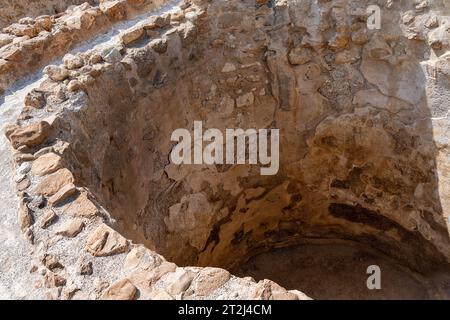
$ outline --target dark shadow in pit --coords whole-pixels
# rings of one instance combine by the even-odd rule
[[[336,242],[328,244],[307,244],[274,250],[255,256],[241,266],[233,272],[240,277],[251,276],[257,281],[267,279],[274,281],[287,289],[299,289],[304,293],[314,299],[355,299],[360,300],[383,299],[430,299],[426,286],[422,279],[418,279],[418,275],[414,276],[407,270],[399,266],[399,264],[380,253],[356,243],[348,243],[337,240]],[[380,279],[381,289],[369,290],[366,283],[372,273],[368,274],[367,267],[372,265],[378,265],[382,271]]]

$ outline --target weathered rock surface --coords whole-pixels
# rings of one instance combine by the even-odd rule
[[[136,298],[137,292],[137,288],[127,279],[121,279],[116,282],[110,286],[102,296],[102,299],[107,300],[133,300]]]
[[[57,216],[56,214],[53,210],[49,210],[43,214],[40,226],[44,229],[48,227],[57,220]]]
[[[72,172],[65,168],[63,168],[49,175],[44,177],[40,183],[36,186],[35,193],[40,195],[51,196],[56,193],[66,185],[74,182],[74,178]]]
[[[128,243],[126,239],[120,235],[120,234],[104,224],[103,224],[94,231],[90,236],[87,242],[86,248],[92,255],[97,256],[107,256],[125,252],[128,248]]]
[[[99,213],[99,209],[97,207],[89,198],[87,192],[81,191],[80,194],[74,201],[67,204],[63,207],[63,212],[69,215],[83,217],[91,218],[95,216]]]
[[[69,184],[64,185],[61,189],[49,198],[49,203],[50,205],[55,206],[61,203],[69,197],[76,193],[77,191],[76,187],[73,183],[69,183]]]
[[[58,155],[54,153],[48,153],[41,156],[35,160],[33,161],[31,170],[33,174],[37,175],[38,176],[42,176],[53,173],[55,172],[63,167],[63,162],[62,158]]]
[[[6,133],[7,137],[11,142],[14,148],[18,148],[22,146],[33,147],[37,146],[43,143],[48,137],[50,130],[50,126],[46,121],[41,121],[22,128],[16,128],[16,129]]]
[[[65,237],[72,238],[78,235],[83,229],[85,225],[83,221],[80,219],[74,219],[68,221],[59,228],[56,233]]]

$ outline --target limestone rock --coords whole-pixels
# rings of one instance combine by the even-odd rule
[[[176,265],[173,263],[171,263],[164,261],[156,266],[138,268],[130,274],[130,278],[137,286],[141,287],[145,287],[152,286],[160,280],[163,276],[176,270]]]
[[[312,300],[312,298],[311,298],[302,292],[297,290],[289,290],[288,292],[292,294],[296,295],[298,300]]]
[[[41,226],[41,228],[45,229],[47,228],[57,220],[57,216],[55,212],[52,210],[48,210],[43,214],[40,226]]]
[[[56,269],[60,269],[64,268],[55,255],[49,254],[45,254],[42,260],[42,262],[48,269],[52,271]]]
[[[352,49],[348,50],[340,51],[340,52],[336,54],[335,62],[338,64],[346,64],[353,63],[359,60],[360,58],[359,51],[357,47],[353,47]]]
[[[89,64],[92,65],[100,63],[103,61],[103,57],[99,54],[92,54],[89,59]]]
[[[0,33],[0,47],[2,47],[12,42],[15,37],[12,35],[5,33]]]
[[[170,24],[170,15],[162,16],[157,15],[159,16],[154,16],[150,17],[148,21],[144,24],[144,28],[147,29],[151,29],[162,28]]]
[[[122,59],[122,55],[120,54],[119,50],[115,48],[110,48],[112,49],[107,49],[101,53],[103,60],[109,63],[114,63],[118,62]]]
[[[125,258],[124,267],[125,270],[140,268],[147,270],[154,268],[161,264],[161,257],[154,252],[143,246],[139,246],[132,248]]]
[[[37,146],[45,142],[49,135],[50,131],[50,126],[46,121],[41,121],[29,125],[25,127],[21,128],[17,128],[11,132],[11,131],[6,133],[14,148],[17,149],[22,146],[33,147]]]
[[[37,185],[35,189],[35,193],[40,195],[51,196],[56,193],[66,185],[74,182],[74,177],[70,170],[66,169],[67,168],[63,168],[47,176]]]
[[[206,296],[210,294],[223,285],[230,279],[230,273],[223,269],[206,267],[202,269],[198,275],[193,281],[192,287],[196,295],[202,296]]]
[[[253,299],[270,300],[298,300],[298,295],[294,293],[289,292],[274,282],[266,279],[259,282],[255,290],[254,296],[252,297]]]
[[[167,292],[172,295],[177,295],[185,291],[190,285],[195,276],[196,275],[192,272],[181,268],[177,268],[176,272],[168,274],[165,278],[165,281],[170,284],[167,287]]]
[[[34,175],[41,176],[53,173],[62,168],[63,166],[63,162],[62,158],[58,155],[54,153],[51,152],[43,155],[33,161],[31,170]]]
[[[89,252],[94,256],[108,256],[120,253],[126,252],[128,248],[128,241],[117,232],[112,229],[106,225],[102,224],[90,235],[87,242],[86,249]]]
[[[138,40],[144,35],[144,29],[140,27],[124,32],[121,36],[121,40],[124,45],[127,45],[137,41]]]
[[[94,25],[95,21],[95,17],[101,13],[101,11],[91,10],[75,10],[72,14],[67,17],[66,16],[65,22],[68,28],[72,30],[82,30],[86,32],[88,30]]]
[[[425,26],[430,29],[437,28],[439,25],[439,20],[436,16],[432,16],[426,21]]]
[[[45,287],[49,288],[60,287],[65,286],[67,280],[62,276],[58,274],[51,272],[47,272],[44,277],[44,283]]]
[[[24,177],[21,181],[17,183],[17,189],[20,193],[20,191],[25,191],[31,184],[31,182],[28,176],[24,176]]]
[[[68,78],[70,74],[68,70],[62,67],[49,65],[51,66],[46,66],[43,72],[51,79],[55,81],[62,81]]]
[[[20,128],[20,126],[16,124],[7,124],[4,128],[4,133],[7,138],[7,139],[11,141],[10,137],[14,131]]]
[[[85,225],[82,219],[71,219],[62,225],[56,232],[59,235],[61,235],[65,237],[72,238],[78,235],[83,229]]]
[[[87,261],[84,259],[80,259],[78,262],[78,273],[81,275],[92,275],[93,271],[93,265],[91,261]]]
[[[86,191],[81,191],[78,197],[74,200],[64,206],[63,207],[63,212],[68,215],[75,216],[91,218],[99,214],[99,210],[95,204],[90,200],[88,195]]]
[[[152,41],[151,41],[149,45],[155,52],[162,54],[166,52],[168,47],[167,40],[165,39],[156,39]]]
[[[19,205],[18,218],[20,227],[23,232],[28,228],[32,226],[34,222],[34,219],[32,214],[30,210],[24,201],[22,199]]]
[[[47,31],[51,31],[53,24],[52,17],[44,15],[44,16],[37,17],[35,22],[35,26],[39,28]]]
[[[36,27],[18,23],[15,23],[4,29],[3,28],[3,32],[4,32],[14,35],[18,37],[24,36],[28,36],[31,38],[35,37],[38,33],[38,29]]]
[[[407,13],[403,15],[402,20],[404,24],[411,24],[415,19],[415,15],[411,12],[407,12]]]
[[[15,38],[12,45],[9,45],[4,48],[1,56],[6,61],[2,65],[2,69],[4,70],[8,70],[11,66],[6,62],[8,61],[18,62],[22,60],[24,56],[25,49],[21,46],[16,43],[15,43],[17,39],[27,40],[20,38]]]
[[[125,5],[123,1],[119,1],[118,0],[114,1],[102,2],[100,5],[100,9],[110,17],[111,19],[116,20],[121,20],[125,18],[127,14]]]
[[[361,72],[367,80],[374,85],[385,95],[400,99],[412,104],[418,103],[422,98],[424,93],[419,84],[425,82],[425,76],[420,65],[412,60],[408,59],[400,64],[394,69],[391,65],[396,63],[396,59],[391,50],[384,40],[377,38],[373,38],[363,53],[363,58],[361,66]],[[398,85],[393,89],[389,84],[394,82]]]
[[[28,174],[26,173],[30,172],[31,168],[31,164],[27,162],[25,162],[21,164],[20,165],[17,170],[17,173],[20,174]]]
[[[65,200],[69,197],[73,195],[77,192],[77,188],[76,187],[73,183],[69,183],[69,184],[64,185],[60,190],[50,197],[48,201],[50,205],[55,206],[56,206]]]
[[[73,55],[69,54],[65,56],[64,55],[63,62],[65,66],[68,70],[73,70],[81,68],[84,64],[84,62],[81,56],[79,55]]]
[[[221,71],[223,73],[227,73],[236,71],[237,69],[235,65],[233,63],[227,62],[223,67]]]
[[[175,300],[173,296],[172,296],[166,291],[162,289],[152,288],[152,290],[147,294],[146,298],[148,298],[152,300]]]
[[[90,293],[79,290],[75,292],[71,298],[71,300],[86,300],[93,299],[93,295]]]
[[[26,174],[18,174],[14,177],[14,181],[17,183],[20,183],[22,181],[26,178],[27,178]]]
[[[105,292],[100,299],[107,300],[132,300],[136,299],[138,292],[137,288],[126,278],[117,281],[110,286]]]
[[[171,13],[171,21],[182,21],[185,17],[185,15],[183,11],[181,10],[176,10],[176,11]]]
[[[69,92],[74,92],[79,90],[83,88],[83,84],[80,81],[76,80],[72,80],[68,83],[67,88]]]
[[[369,37],[367,31],[365,27],[362,27],[362,28],[358,30],[353,32],[351,38],[353,43],[357,44],[358,45],[362,45],[366,44],[369,40]]]
[[[36,196],[31,198],[31,202],[30,200],[27,205],[31,210],[36,211],[45,207],[47,203],[46,198],[42,196]]]
[[[197,34],[197,28],[192,22],[188,21],[187,21],[180,26],[178,32],[182,41],[183,46],[185,46],[195,39],[195,38]]]
[[[450,171],[448,146],[450,85],[448,22],[429,1],[387,1],[382,12],[382,30],[368,30],[366,3],[336,0],[300,1],[226,1],[186,0],[162,13],[150,11],[162,1],[126,0],[100,1],[100,6],[81,5],[51,17],[25,18],[9,30],[13,34],[0,34],[0,92],[16,80],[73,49],[79,43],[111,29],[116,21],[138,13],[153,16],[123,32],[121,42],[109,41],[77,55],[63,58],[63,65],[47,67],[43,83],[25,97],[25,108],[16,121],[22,126],[46,117],[52,128],[41,138],[37,130],[21,134],[19,125],[7,126],[5,132],[17,149],[13,157],[21,204],[19,222],[26,238],[37,242],[30,255],[50,254],[41,261],[52,273],[42,267],[32,272],[43,276],[51,298],[160,299],[188,298],[269,299],[308,299],[302,292],[285,289],[271,281],[232,277],[226,270],[206,267],[178,267],[164,258],[184,265],[238,267],[261,248],[270,252],[268,264],[279,254],[271,249],[295,243],[304,237],[352,239],[381,249],[393,261],[424,276],[428,286],[427,276],[439,269],[447,272],[450,255],[448,232]],[[193,119],[204,121],[204,128],[279,128],[282,155],[279,175],[261,178],[257,165],[176,165],[168,161],[175,144],[169,137],[175,128],[191,129]],[[102,222],[113,223],[135,240],[151,245],[152,250],[133,244]],[[92,261],[82,260],[79,265],[58,266],[58,259],[71,264],[76,255],[88,256]],[[334,284],[316,282],[329,295]],[[44,230],[58,219],[51,204],[65,222]],[[75,188],[74,175],[84,185],[92,189]],[[76,239],[54,237],[55,232]],[[43,229],[32,224],[35,216]],[[305,263],[315,263],[314,259],[300,259]],[[133,25],[132,19],[118,27]],[[302,266],[294,272],[306,272]],[[449,281],[439,279],[439,285]]]

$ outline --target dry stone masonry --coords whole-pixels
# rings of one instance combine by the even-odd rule
[[[187,0],[171,3],[161,0],[117,0],[84,3],[61,12],[35,10],[49,15],[25,18],[4,28],[0,36],[0,84],[2,91],[13,90],[15,82],[44,67],[40,85],[26,93],[19,119],[3,129],[11,145],[19,203],[18,219],[24,238],[32,249],[30,270],[43,299],[299,299],[344,297],[357,298],[450,298],[450,151],[449,147],[450,47],[450,12],[441,1],[259,0],[255,1]],[[174,144],[170,134],[177,128],[193,129],[194,121],[202,121],[205,129],[247,128],[280,128],[280,168],[277,175],[262,176],[257,165],[175,165],[168,159]],[[136,19],[136,24],[122,31],[114,42],[68,53],[71,49],[124,21]],[[367,291],[365,268],[370,264],[381,264],[386,280],[383,292]],[[382,29],[367,29],[367,7],[375,2],[382,9]],[[11,14],[20,10],[12,9],[0,21],[13,22]]]

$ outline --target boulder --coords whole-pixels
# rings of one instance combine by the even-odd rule
[[[7,138],[11,141],[12,146],[16,149],[22,146],[26,146],[31,148],[39,145],[46,141],[50,133],[51,128],[48,122],[44,121],[40,121],[24,127],[15,128],[14,130],[9,130],[13,128],[11,127],[7,128],[6,133]]]
[[[104,293],[101,297],[101,299],[106,300],[132,300],[136,299],[138,291],[136,287],[126,278],[117,281],[110,286]]]
[[[192,287],[196,295],[201,296],[206,296],[212,293],[227,282],[229,280],[231,275],[228,271],[223,269],[206,267],[207,268],[203,268],[193,282]]]
[[[64,186],[56,193],[50,197],[48,201],[50,205],[55,206],[56,206],[77,192],[77,190],[76,186],[72,183],[69,183]]]
[[[83,58],[79,55],[74,55],[68,54],[64,56],[63,61],[65,68],[72,70],[81,68],[84,64]]]
[[[144,29],[140,27],[138,27],[133,29],[125,31],[121,36],[121,40],[124,45],[127,45],[137,41],[138,40],[144,35]]]
[[[68,238],[72,238],[78,235],[83,229],[85,225],[82,219],[71,219],[62,225],[56,232],[59,235],[61,235]]]
[[[90,218],[97,216],[99,212],[99,210],[95,204],[90,200],[87,191],[82,190],[77,198],[69,203],[63,207],[63,212],[68,215],[81,217]]]
[[[37,185],[35,189],[35,193],[40,195],[51,196],[56,193],[66,185],[74,182],[74,178],[72,173],[66,168],[63,168],[47,176]]]
[[[50,65],[46,67],[45,67],[43,72],[51,79],[55,81],[62,81],[68,78],[70,74],[68,70],[64,68],[59,66]]]

